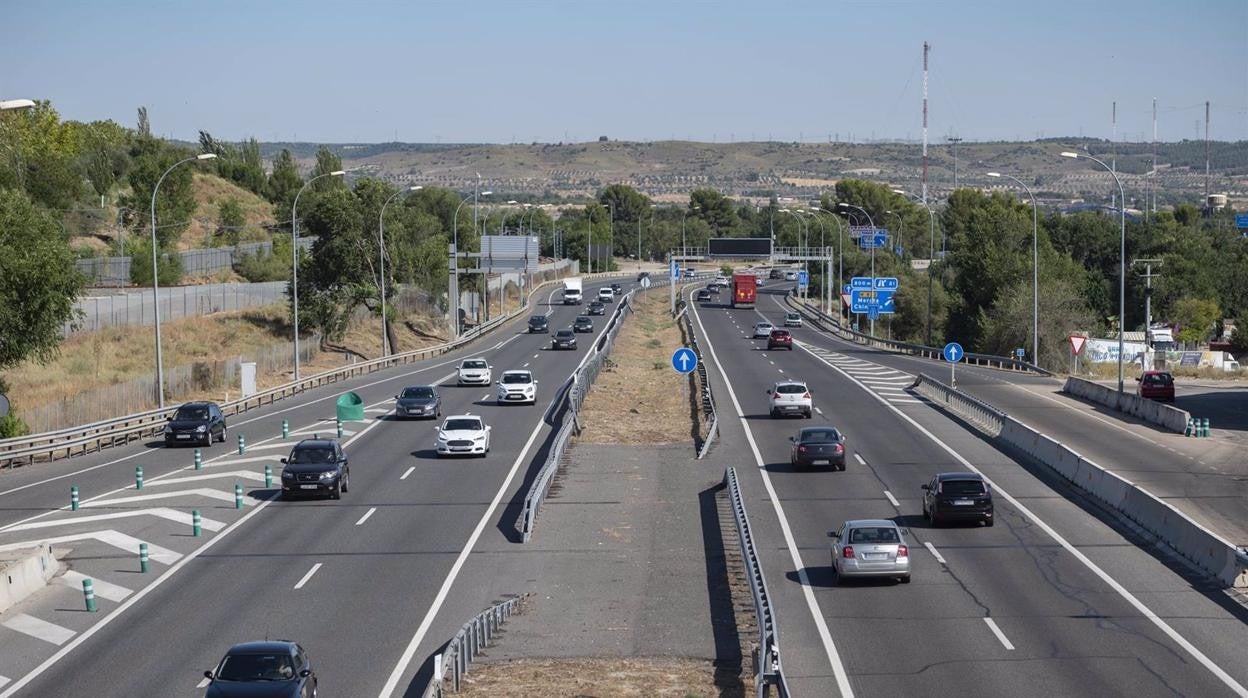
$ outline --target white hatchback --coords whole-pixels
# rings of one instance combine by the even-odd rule
[[[756,339],[769,337],[774,327],[770,322],[759,322],[754,326],[752,338]]]
[[[497,404],[503,404],[510,403],[535,404],[537,381],[529,370],[510,370],[503,373],[497,385]]]
[[[487,361],[480,358],[462,360],[457,370],[457,385],[489,385],[492,381],[492,371]]]
[[[804,382],[796,381],[782,381],[774,384],[772,388],[767,391],[770,397],[769,404],[769,413],[771,417],[794,415],[803,416],[808,419],[812,418],[813,412],[813,400],[808,386]]]

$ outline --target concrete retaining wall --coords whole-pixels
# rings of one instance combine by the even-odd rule
[[[1089,460],[1063,444],[982,402],[964,399],[964,394],[922,374],[916,382],[918,392],[965,418],[982,424],[985,417],[995,414],[1000,424],[982,428],[998,440],[1021,451],[1052,470],[1083,492],[1153,536],[1161,543],[1227,587],[1248,587],[1248,553],[1200,525],[1172,506],[1135,484]],[[1116,391],[1078,379],[1070,379],[1081,383],[1075,389],[1091,393],[1086,384],[1110,393],[1106,400],[1116,400]],[[1183,411],[1153,403],[1159,407],[1186,415]]]
[[[8,552],[0,554],[0,614],[35,592],[45,587],[50,579],[59,571],[59,565],[49,544]]]
[[[1124,393],[1120,395],[1116,389],[1075,377],[1069,377],[1066,382],[1063,391],[1164,427],[1179,434],[1184,432],[1191,415],[1188,412],[1154,400],[1141,398],[1133,394]]]

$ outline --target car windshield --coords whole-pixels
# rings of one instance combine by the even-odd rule
[[[294,667],[288,654],[236,654],[227,656],[223,661],[216,675],[217,679],[227,681],[275,681],[290,680],[295,677]]]
[[[789,313],[786,317],[790,320],[799,320],[801,316],[795,313]]]
[[[899,537],[896,529],[891,527],[862,527],[851,529],[850,538],[849,543],[858,543],[862,544],[875,543],[879,544],[898,543]]]
[[[1145,376],[1143,382],[1152,385],[1168,385],[1172,380],[1171,376],[1167,374],[1151,374]]]
[[[505,384],[527,384],[531,382],[531,374],[525,373],[509,373],[503,375],[502,382]]]
[[[469,360],[463,362],[462,367],[466,369],[483,369],[487,368],[487,363],[483,360]]]
[[[576,317],[576,322],[581,323],[591,323],[592,319],[587,316],[582,315]]]
[[[331,463],[336,460],[334,449],[327,447],[311,447],[297,448],[292,451],[288,462],[292,464],[304,464]]]
[[[199,406],[191,407],[183,406],[178,409],[174,419],[181,420],[208,420],[209,411],[206,406]]]
[[[429,399],[433,398],[435,394],[433,388],[425,386],[427,387],[411,387],[404,389],[401,395],[402,398],[413,399]]]
[[[834,443],[839,442],[840,438],[839,433],[834,429],[814,429],[810,430],[804,430],[801,434],[800,441],[803,443]]]
[[[534,316],[529,319],[530,324],[538,325],[546,323],[546,318],[543,316]]]
[[[983,482],[976,480],[948,480],[941,483],[941,492],[950,495],[981,495],[985,492]]]
[[[563,339],[567,339],[571,337],[573,333],[569,330],[558,330],[555,337]]]
[[[463,430],[476,431],[481,429],[481,422],[475,419],[460,418],[462,419],[448,419],[443,430],[450,431],[458,431]]]
[[[760,329],[768,329],[772,327],[773,326],[768,323],[760,323],[755,326]]]
[[[783,384],[776,386],[775,393],[786,394],[795,394],[808,392],[806,386],[801,384]]]

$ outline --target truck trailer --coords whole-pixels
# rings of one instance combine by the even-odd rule
[[[757,278],[753,273],[737,272],[732,275],[732,308],[754,308],[757,300]]]

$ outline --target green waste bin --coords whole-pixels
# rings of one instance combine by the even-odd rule
[[[364,407],[362,398],[356,392],[348,392],[343,394],[337,399],[336,406],[337,419],[341,421],[362,421],[364,418]]]

